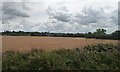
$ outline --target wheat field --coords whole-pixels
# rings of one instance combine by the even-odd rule
[[[81,48],[87,45],[95,44],[100,43],[111,43],[115,44],[119,42],[116,40],[110,40],[94,39],[79,38],[65,37],[45,37],[29,36],[2,36],[2,50],[3,52],[8,51],[19,51],[24,52],[29,51],[33,49],[38,49],[47,50],[47,51],[59,49],[66,48],[72,49],[75,48]]]

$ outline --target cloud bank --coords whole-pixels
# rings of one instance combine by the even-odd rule
[[[66,33],[68,32],[72,33],[83,32],[93,31],[98,28],[103,28],[109,30],[106,32],[110,33],[117,29],[118,27],[118,13],[117,2],[110,2],[106,4],[105,2],[97,3],[99,2],[77,2],[79,3],[73,2],[56,2],[52,3],[48,2],[38,2],[40,3],[32,2],[3,2],[2,5],[2,23],[3,27],[2,31],[9,30],[13,30],[17,31],[21,30],[26,31],[38,31],[42,32],[43,31],[58,32],[62,32]]]

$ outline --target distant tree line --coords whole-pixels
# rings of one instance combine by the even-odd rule
[[[44,36],[57,37],[81,37],[90,38],[103,39],[111,39],[120,40],[120,30],[117,30],[110,34],[106,34],[106,30],[104,29],[96,29],[96,31],[92,33],[93,32],[83,33],[57,33],[43,32],[31,32],[17,31],[5,31],[1,33],[0,34],[2,34],[4,36]]]
[[[90,38],[103,39],[111,39],[120,40],[120,30],[117,30],[110,34],[106,34],[106,30],[104,29],[96,29],[96,31],[92,33],[90,32],[86,33],[85,36],[86,38]]]

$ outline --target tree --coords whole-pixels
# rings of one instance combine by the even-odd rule
[[[111,37],[114,39],[120,40],[120,30],[117,30],[111,34]]]
[[[94,34],[95,38],[104,38],[106,34],[106,30],[104,29],[96,29],[96,33],[95,31]]]
[[[94,38],[93,34],[90,32],[86,33],[86,36],[84,37],[89,38]]]

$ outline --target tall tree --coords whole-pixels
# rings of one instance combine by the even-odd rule
[[[104,37],[106,34],[106,30],[104,29],[96,29],[96,33],[95,31],[94,34],[95,38],[104,38]]]

